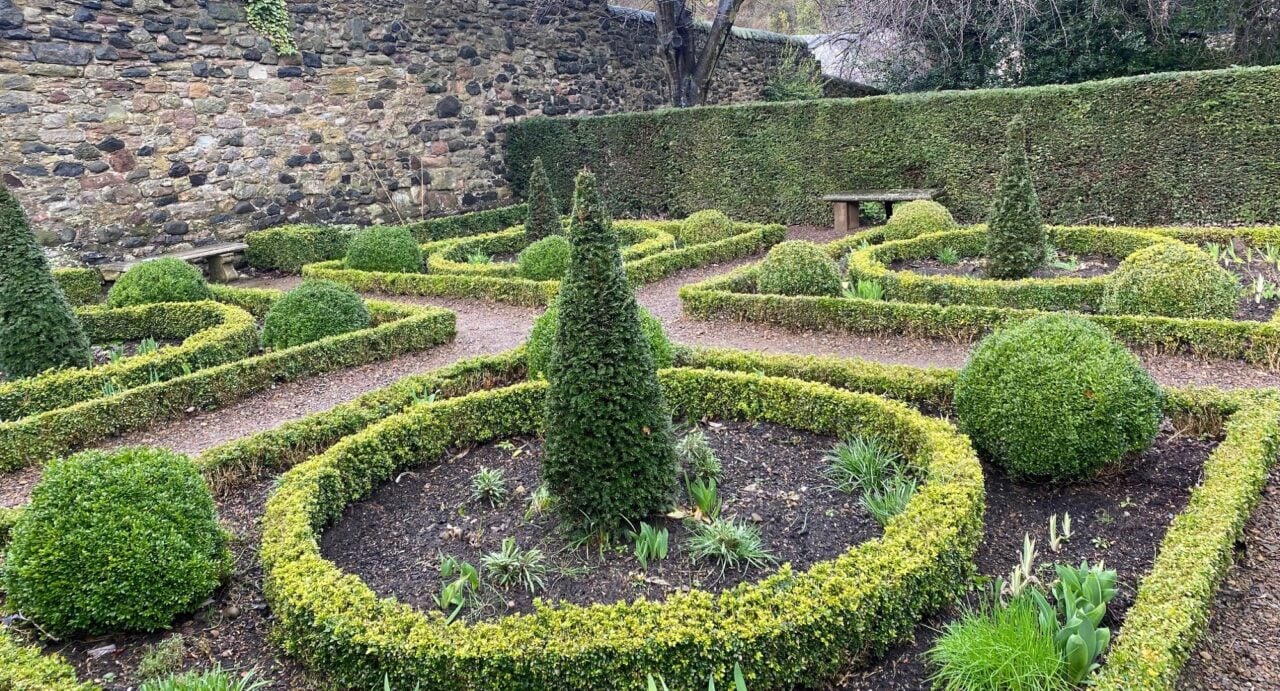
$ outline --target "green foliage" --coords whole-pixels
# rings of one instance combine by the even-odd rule
[[[711,448],[704,433],[700,428],[695,427],[680,439],[676,446],[677,457],[687,472],[691,473],[695,480],[707,480],[718,481],[722,473],[722,465]]]
[[[520,252],[517,259],[518,275],[522,278],[535,281],[561,280],[568,268],[571,250],[568,240],[559,235],[552,235],[536,241]]]
[[[1061,564],[1055,565],[1058,578],[1052,590],[1056,608],[1038,591],[1031,591],[1031,597],[1038,607],[1041,626],[1044,630],[1053,632],[1053,640],[1064,661],[1066,679],[1073,685],[1080,685],[1100,666],[1096,661],[1106,649],[1111,639],[1110,629],[1101,626],[1108,604],[1116,594],[1117,573],[1113,570],[1105,570],[1100,565],[1090,566],[1083,560],[1078,568]]]
[[[1048,244],[1037,194],[1032,181],[1026,150],[1026,121],[1019,115],[1011,120],[1008,127],[1006,148],[1003,155],[1002,166],[989,216],[986,253],[987,261],[986,272],[992,278],[1009,279],[1025,278],[1045,263],[1048,252]]]
[[[121,307],[168,302],[190,302],[213,299],[213,295],[200,270],[194,266],[180,259],[169,257],[163,257],[137,263],[119,277],[108,292],[107,303],[109,307]]]
[[[865,490],[860,503],[882,527],[887,525],[890,520],[904,510],[916,492],[917,486],[915,481],[901,474],[895,474],[888,477],[881,487]]]
[[[1162,405],[1160,389],[1136,359],[1103,328],[1073,315],[1045,315],[997,331],[977,346],[956,382],[955,405],[960,424],[978,448],[1015,476],[1045,478],[1068,481],[1084,479],[1128,453],[1146,450],[1158,432]]]
[[[500,588],[510,588],[521,584],[532,594],[543,587],[546,568],[542,551],[536,548],[522,549],[517,546],[515,538],[509,537],[503,539],[501,549],[484,555],[482,561],[485,571]]]
[[[719,517],[721,506],[721,502],[718,491],[717,479],[711,478],[694,478],[688,480],[686,488],[697,517],[705,519],[714,519]]]
[[[1029,597],[1017,598],[1003,606],[995,596],[989,596],[978,608],[965,610],[959,620],[948,623],[927,656],[935,671],[933,678],[934,688],[950,691],[1067,691],[1071,688],[1064,676],[1065,666],[1054,643],[1051,632],[1041,625],[1037,607]]]
[[[264,321],[262,339],[264,346],[278,350],[312,342],[328,337],[368,328],[371,322],[371,316],[362,298],[349,287],[325,280],[307,279],[300,285],[287,293],[271,307]]]
[[[570,229],[573,257],[559,297],[556,332],[547,373],[550,383],[542,474],[566,517],[610,527],[663,510],[669,505],[675,484],[675,460],[671,417],[657,382],[654,350],[644,332],[635,300],[625,276],[617,240],[591,174],[580,174]]]
[[[286,0],[246,0],[246,13],[249,25],[269,40],[276,53],[283,56],[294,55],[298,52],[291,30],[291,18]]]
[[[784,47],[781,63],[767,81],[763,92],[764,100],[770,102],[779,102],[820,99],[823,97],[826,80],[822,73],[821,66],[808,52],[792,44],[788,44]]]
[[[878,491],[885,487],[892,476],[901,471],[902,461],[901,456],[874,437],[855,436],[838,444],[823,457],[828,466],[825,473],[838,490],[846,493]]]
[[[212,592],[229,570],[230,559],[211,495],[203,479],[186,457],[164,450],[135,447],[112,452],[89,451],[50,464],[34,491],[32,501],[15,527],[3,574],[8,602],[53,635],[98,634],[165,628],[176,615],[190,611]]]
[[[528,214],[525,224],[525,235],[530,240],[537,241],[563,233],[559,203],[555,195],[541,158],[537,158],[533,162],[527,189],[528,199]]]
[[[63,291],[69,303],[73,306],[80,306],[96,304],[103,299],[103,280],[99,271],[92,268],[64,268],[54,268],[52,272],[54,277]]]
[[[1136,314],[1186,318],[1229,319],[1234,316],[1241,291],[1238,277],[1217,265],[1207,254],[1196,248],[1182,243],[1163,243],[1135,252],[1123,261],[1109,280],[1102,301],[1102,311],[1114,314]]]
[[[837,296],[841,294],[842,284],[839,271],[833,259],[817,244],[809,241],[785,241],[772,248],[760,265],[756,291],[763,294],[826,296]]]
[[[305,264],[328,260],[335,260],[343,258],[352,239],[360,230],[354,225],[286,225],[248,233],[245,239],[247,246],[246,259],[250,265],[256,268],[281,270],[290,273],[298,273]]]
[[[0,371],[11,378],[28,377],[52,368],[85,367],[92,363],[88,339],[71,310],[66,297],[51,273],[46,259],[29,227],[21,206],[6,186],[0,183],[0,276],[4,276],[0,283]]]
[[[862,279],[858,279],[853,286],[845,287],[843,291],[843,296],[847,298],[876,301],[884,300],[885,292],[883,285],[878,281]]]
[[[99,687],[90,683],[79,683],[75,669],[62,656],[55,653],[45,654],[40,645],[26,645],[24,641],[19,639],[15,630],[6,625],[0,625],[0,688],[18,691],[100,691]]]
[[[482,467],[471,479],[471,498],[476,501],[486,501],[492,506],[496,506],[504,500],[507,494],[505,475],[501,469],[493,469]]]
[[[695,561],[709,559],[720,564],[721,575],[728,568],[765,568],[776,561],[766,548],[757,528],[749,523],[722,518],[712,518],[707,522],[700,521],[692,523],[687,547],[690,555]]]
[[[546,376],[550,365],[558,331],[559,311],[557,304],[552,304],[535,322],[530,335],[526,352],[530,377]],[[642,330],[649,344],[653,357],[655,366],[660,369],[672,366],[675,360],[675,349],[667,337],[660,321],[641,306],[638,310]]]
[[[717,242],[731,237],[738,232],[730,218],[725,214],[717,210],[708,209],[699,211],[687,217],[680,225],[676,235],[680,242],[686,245],[691,245]]]
[[[407,228],[396,226],[375,226],[358,233],[349,243],[345,263],[348,268],[361,271],[395,273],[419,273],[422,267],[422,253],[418,242]]]
[[[440,594],[434,598],[438,608],[449,613],[447,620],[452,621],[468,603],[474,599],[481,586],[479,572],[474,565],[451,556],[447,557],[441,556],[440,576],[443,583]]]
[[[660,561],[667,557],[669,545],[669,531],[665,528],[655,529],[651,524],[641,522],[639,531],[630,533],[635,545],[634,553],[642,568],[647,569],[650,562]]]
[[[957,227],[957,223],[949,210],[939,202],[928,200],[915,200],[895,207],[892,214],[883,226],[884,239],[888,241],[908,239],[925,234],[951,230]]]
[[[238,676],[217,666],[211,669],[203,671],[189,671],[160,680],[149,681],[142,684],[137,691],[254,691],[270,688],[269,680],[255,678],[256,672],[250,671]]]
[[[159,677],[171,675],[181,667],[186,654],[186,643],[183,635],[179,633],[169,636],[156,643],[145,648],[136,668],[136,676],[144,681]]]

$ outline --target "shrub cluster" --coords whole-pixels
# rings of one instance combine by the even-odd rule
[[[528,239],[536,241],[564,232],[561,223],[559,202],[556,198],[541,158],[536,158],[533,163],[528,186],[528,213],[525,225],[525,233]]]
[[[689,216],[679,225],[677,237],[683,245],[690,245],[717,242],[733,236],[737,231],[731,219],[721,211],[708,209],[697,212]]]
[[[560,280],[568,268],[571,250],[568,240],[559,235],[550,235],[534,242],[519,253],[517,260],[517,274],[522,278],[535,281]]]
[[[69,303],[73,306],[83,306],[99,303],[103,298],[103,281],[102,276],[98,270],[86,267],[62,267],[53,269],[52,273],[65,295]]]
[[[1015,116],[1008,125],[1006,146],[1002,161],[1002,171],[998,180],[988,222],[987,272],[992,278],[1015,279],[1027,277],[1046,261],[1048,246],[1037,194],[1032,181],[1026,151],[1026,125],[1021,116]]]
[[[177,614],[189,611],[210,595],[230,569],[230,557],[209,490],[188,458],[166,450],[134,447],[112,452],[89,451],[50,464],[33,492],[32,501],[15,526],[2,578],[11,604],[53,635],[98,634],[166,628]]]
[[[1126,454],[1146,449],[1155,438],[1163,412],[1160,389],[1132,354],[1101,327],[1077,316],[1045,315],[999,330],[980,342],[956,382],[955,407],[962,428],[978,448],[1015,476],[1071,481],[1089,478],[1103,467]]]
[[[362,271],[396,273],[418,273],[422,267],[422,253],[417,241],[407,228],[398,226],[375,226],[358,233],[351,241],[347,250],[346,267]]]
[[[1221,267],[1207,254],[1197,248],[1181,243],[1164,243],[1135,252],[1124,260],[1109,279],[1102,300],[1102,309],[1105,313],[1148,315],[1184,318],[1229,319],[1234,316],[1241,291],[1237,277]]]
[[[929,200],[914,200],[895,208],[883,227],[883,236],[886,241],[911,239],[920,235],[951,230],[957,227],[957,223],[948,209],[938,202]]]
[[[262,337],[263,345],[278,350],[369,327],[371,318],[362,298],[349,287],[325,280],[308,279],[278,300],[265,316]]]
[[[8,188],[0,183],[0,371],[12,378],[33,376],[51,368],[84,367],[91,364],[91,351],[84,331],[74,315],[63,292],[51,273],[46,259],[27,223],[23,210]]]
[[[796,296],[839,296],[842,289],[840,274],[835,262],[818,244],[807,241],[785,241],[773,247],[759,266],[757,281],[757,293]]]
[[[531,377],[545,376],[550,364],[557,333],[559,307],[553,304],[535,322],[528,341],[527,352],[528,371]],[[675,359],[675,349],[666,334],[660,321],[641,306],[638,310],[641,327],[652,351],[655,367],[660,369],[673,366]]]
[[[190,302],[213,299],[213,294],[199,269],[183,260],[171,257],[164,257],[141,262],[128,269],[114,284],[108,293],[107,304],[111,307],[122,307],[165,302]]]

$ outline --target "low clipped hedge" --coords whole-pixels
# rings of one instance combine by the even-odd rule
[[[441,255],[445,251],[515,251],[527,242],[522,229],[514,228],[499,233],[423,245],[427,256],[427,273],[367,272],[346,268],[341,261],[320,262],[303,267],[303,277],[325,279],[347,285],[360,292],[378,292],[390,294],[477,298],[525,306],[547,306],[559,291],[559,280],[535,281],[516,277],[517,265],[513,263],[467,264]],[[781,242],[787,230],[781,225],[737,224],[738,234],[719,242],[673,247],[671,234],[662,229],[671,221],[614,221],[619,232],[635,232],[640,239],[623,249],[624,267],[633,286],[654,282],[681,270],[748,256]],[[497,246],[514,248],[506,250],[494,250]]]
[[[14,470],[32,463],[41,463],[112,435],[148,427],[158,421],[182,417],[191,409],[217,409],[275,384],[362,364],[380,361],[448,342],[455,334],[455,316],[446,309],[372,301],[365,302],[373,321],[369,328],[255,356],[244,355],[218,364],[213,364],[152,383],[141,383],[109,397],[101,394],[73,403],[0,423],[0,471]],[[261,305],[264,295],[279,299],[279,291],[245,290],[245,301]],[[205,304],[228,310],[237,308],[213,303],[191,303],[182,307]],[[247,322],[256,342],[256,329],[251,318]],[[141,309],[159,310],[173,306],[157,305]],[[223,288],[224,294],[237,294],[239,289]]]
[[[162,303],[120,308],[86,307],[77,309],[77,315],[93,343],[146,338],[165,339],[183,338],[179,345],[93,367],[58,370],[33,377],[0,383],[0,421],[11,421],[103,396],[104,387],[128,388],[173,378],[189,371],[218,365],[251,356],[258,348],[257,324],[250,314],[234,306],[206,301],[189,303]]]
[[[23,644],[7,624],[0,624],[0,688],[16,691],[96,691],[99,687],[93,684],[79,682],[74,668],[60,655],[43,653],[39,646]]]
[[[909,637],[920,617],[944,604],[966,587],[982,528],[983,489],[981,469],[967,442],[943,421],[927,419],[899,403],[810,383],[751,375],[668,369],[660,373],[667,399],[684,415],[766,420],[831,435],[865,428],[902,451],[927,479],[903,513],[888,524],[884,535],[799,574],[785,566],[776,574],[715,596],[698,590],[659,602],[641,601],[589,607],[558,606],[475,625],[446,624],[443,616],[379,598],[357,578],[344,574],[319,554],[318,533],[348,505],[403,468],[440,456],[450,447],[536,431],[545,384],[529,383],[418,407],[370,427],[286,473],[267,504],[261,554],[265,571],[264,591],[276,617],[283,648],[336,685],[352,688],[374,687],[387,677],[392,685],[439,689],[610,688],[630,680],[639,686],[647,672],[658,672],[681,687],[727,676],[739,660],[753,689],[827,680],[852,656]]]
[[[985,250],[987,238],[986,226],[981,225],[959,230],[929,234],[912,239],[887,242],[854,251],[849,256],[848,274],[850,281],[867,280],[879,282],[885,290],[885,299],[907,302],[1049,310],[1098,310],[1110,277],[1104,276],[1084,278],[1070,277],[1005,280],[953,275],[928,275],[907,271],[896,271],[888,268],[894,261],[932,257],[948,247],[964,257],[980,256]],[[1129,229],[1083,226],[1049,228],[1051,241],[1058,248],[1071,252],[1124,258],[1135,252],[1155,245],[1176,244],[1171,238]]]
[[[101,301],[103,294],[103,280],[101,274],[96,269],[88,268],[53,268],[52,273],[72,306],[82,306],[95,304]]]

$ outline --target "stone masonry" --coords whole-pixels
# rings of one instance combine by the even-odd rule
[[[663,63],[656,54],[654,25],[636,12],[612,10],[601,0],[568,0],[548,17],[535,12],[536,0],[367,0],[357,3],[290,3],[299,55],[281,58],[245,21],[243,5],[233,0],[0,0],[0,175],[23,202],[42,241],[60,261],[98,262],[241,237],[247,231],[290,222],[393,222],[503,204],[512,197],[501,156],[505,128],[513,121],[531,115],[583,115],[656,108],[667,104]],[[715,79],[713,102],[755,100],[782,59],[783,39],[767,36],[733,37]]]

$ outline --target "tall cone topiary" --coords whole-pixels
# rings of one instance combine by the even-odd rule
[[[988,222],[987,272],[990,277],[1009,279],[1025,278],[1045,262],[1048,247],[1037,195],[1031,179],[1026,152],[1026,126],[1022,116],[1015,116],[1008,125],[1006,148],[1003,156],[1001,172]]]
[[[572,249],[570,264],[559,293],[557,330],[548,373],[550,385],[547,397],[542,475],[567,519],[593,528],[614,529],[625,520],[640,519],[669,507],[676,481],[676,464],[670,414],[660,390],[651,349],[640,322],[638,308],[624,272],[618,239],[613,231],[592,175],[584,171],[578,176],[569,232]]]
[[[28,377],[52,368],[89,366],[92,361],[90,345],[63,292],[51,272],[46,258],[37,243],[18,201],[4,184],[0,184],[0,371],[11,378]]]
[[[533,242],[549,236],[563,233],[558,203],[540,156],[534,160],[529,182],[527,206],[528,212],[525,227],[526,236]]]

